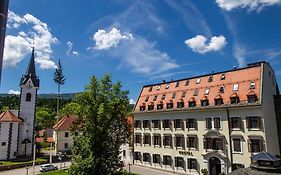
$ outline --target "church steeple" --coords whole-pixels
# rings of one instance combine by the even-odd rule
[[[25,75],[24,74],[20,82],[20,85],[26,84],[27,83],[30,78],[34,86],[35,87],[39,88],[39,79],[36,74],[35,63],[35,55],[34,46],[32,49],[32,52],[29,64]]]
[[[35,61],[33,60],[35,60],[34,51],[34,46],[32,49],[32,53],[28,68],[26,72],[26,75],[30,75],[32,77],[36,77],[35,65]]]

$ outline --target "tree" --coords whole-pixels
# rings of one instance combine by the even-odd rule
[[[59,58],[59,60],[58,65],[56,69],[55,68],[54,76],[54,80],[57,85],[57,114],[58,116],[59,108],[59,100],[60,90],[60,86],[65,84],[65,76],[63,74],[63,69],[61,63]]]
[[[129,129],[130,127],[127,121],[127,116],[129,108],[128,91],[122,91],[120,81],[112,85],[111,76],[106,74],[99,82],[95,76],[90,79],[90,84],[86,87],[85,91],[77,96],[77,102],[81,107],[79,113],[78,121],[74,125],[72,129],[72,135],[74,140],[74,144],[72,150],[73,155],[72,158],[73,163],[70,168],[70,174],[75,175],[104,175],[119,174],[122,169],[122,164],[119,157],[120,151],[119,149],[122,144],[128,141],[129,135]]]
[[[54,121],[55,117],[50,113],[52,113],[50,109],[47,108],[37,107],[36,113],[36,117],[35,130],[38,131],[42,129],[50,128],[54,125]]]
[[[67,104],[60,110],[60,116],[67,115],[78,115],[79,113],[80,107],[78,103],[74,102],[71,102]]]

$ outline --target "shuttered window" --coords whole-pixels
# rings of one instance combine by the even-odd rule
[[[241,139],[239,138],[233,138],[233,144],[234,150],[233,148],[234,152],[241,152],[242,151],[241,148]]]

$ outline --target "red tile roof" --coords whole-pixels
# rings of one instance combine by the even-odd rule
[[[8,110],[0,114],[0,122],[21,122],[24,121],[20,118],[15,116],[11,111]]]
[[[173,108],[177,108],[177,102],[183,100],[185,106],[184,108],[188,107],[188,103],[194,99],[198,108],[201,104],[201,100],[209,100],[209,106],[215,106],[215,99],[220,96],[223,100],[223,104],[231,104],[230,98],[233,94],[237,94],[241,103],[247,103],[248,99],[248,94],[255,94],[258,101],[260,99],[261,69],[262,69],[261,65],[258,65],[250,67],[223,72],[206,75],[184,79],[176,81],[167,82],[146,86],[143,87],[140,95],[134,110],[134,112],[140,112],[140,106],[146,105],[145,111],[149,110],[148,109],[148,105],[153,104],[157,104],[164,103],[162,110],[166,110],[166,104],[171,101],[174,103]],[[234,84],[238,84],[238,90],[234,90]],[[155,106],[152,111],[158,110]],[[250,88],[250,84],[252,84],[255,86]],[[176,94],[175,98],[172,97],[175,92]],[[198,94],[196,95],[195,91],[198,91]],[[154,99],[157,97],[156,101]]]
[[[78,117],[75,115],[67,115],[65,116],[58,121],[53,127],[54,130],[69,130],[71,125],[72,125],[72,123],[76,121]]]
[[[45,138],[43,137],[37,137],[36,140],[37,143],[41,142],[39,143],[44,142],[45,142]],[[53,137],[48,137],[46,140],[46,142],[50,143],[53,142],[54,142],[54,141]]]

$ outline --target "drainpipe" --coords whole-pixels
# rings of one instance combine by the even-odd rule
[[[227,116],[228,124],[228,132],[229,138],[230,152],[230,159],[231,167],[231,171],[233,171],[233,156],[232,147],[231,132],[230,120],[229,111],[228,107],[226,107]]]

